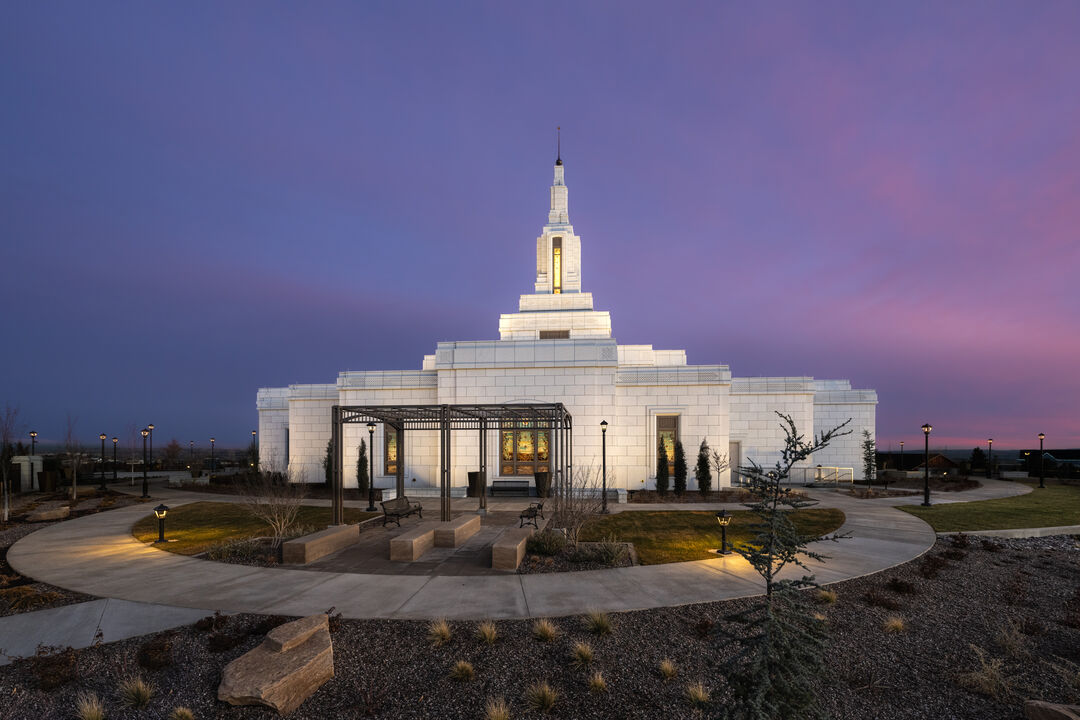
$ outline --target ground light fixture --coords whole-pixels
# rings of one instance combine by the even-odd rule
[[[116,453],[117,449],[118,437],[112,437],[113,449],[113,465],[112,470],[113,480],[114,484],[117,480],[117,466]]]
[[[143,461],[142,468],[143,472],[142,491],[141,498],[149,498],[148,487],[147,464],[147,439],[150,433],[148,429],[144,428],[140,433],[143,439]]]
[[[931,506],[930,498],[929,479],[929,462],[928,439],[933,427],[929,423],[925,423],[921,428],[924,433],[924,499],[922,506],[927,507]]]
[[[608,514],[607,499],[606,470],[606,433],[608,425],[607,420],[602,420],[600,424],[602,433],[602,506],[600,512],[602,514]]]
[[[100,482],[100,490],[104,492],[106,490],[105,469],[105,441],[107,436],[104,432],[98,435],[101,442],[101,459]]]
[[[732,517],[724,508],[716,513],[716,519],[721,528],[722,538],[721,548],[717,550],[717,554],[722,555],[727,555],[732,553],[727,547],[726,534],[727,528],[731,521]]]
[[[1039,465],[1039,482],[1040,480],[1039,488],[1045,488],[1044,479],[1044,456],[1043,447],[1045,436],[1045,434],[1040,432],[1038,436],[1040,442]]]
[[[374,475],[374,439],[375,423],[370,421],[367,425],[369,432],[369,445],[368,449],[369,459],[369,477],[368,481],[369,489],[369,505],[366,512],[375,512]],[[402,461],[399,456],[399,463]]]
[[[169,508],[163,504],[158,504],[160,505],[154,508],[154,513],[158,521],[159,537],[156,543],[162,543],[166,542],[165,535],[165,518]]]

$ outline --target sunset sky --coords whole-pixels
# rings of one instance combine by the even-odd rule
[[[497,339],[498,313],[516,311],[518,294],[532,291],[536,238],[546,217],[557,126],[561,124],[571,220],[582,239],[583,286],[611,316],[618,341],[686,349],[690,364],[728,363],[736,376],[789,375],[841,378],[878,391],[878,449],[922,443],[920,424],[934,424],[933,446],[970,447],[993,436],[996,448],[1034,446],[1041,430],[1049,447],[1080,447],[1080,2],[978,2],[943,3],[329,2],[8,2],[0,5],[0,333],[0,397],[48,442],[60,440],[69,413],[88,442],[154,421],[158,440],[243,445],[256,425],[256,388],[335,380],[339,370],[416,369],[438,341]]]

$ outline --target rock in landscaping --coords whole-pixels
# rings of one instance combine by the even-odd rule
[[[265,705],[284,715],[292,712],[334,675],[333,653],[327,614],[319,614],[284,624],[272,630],[261,645],[226,665],[218,691],[218,699],[234,705]]]
[[[26,518],[27,522],[40,522],[60,520],[68,518],[70,514],[70,507],[66,505],[37,510],[28,514]]]
[[[1061,705],[1035,700],[1029,700],[1025,702],[1024,717],[1028,720],[1080,720],[1080,705]]]

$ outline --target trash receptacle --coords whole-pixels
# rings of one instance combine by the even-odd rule
[[[534,472],[534,481],[538,498],[548,498],[551,480],[551,471],[546,471],[544,472]]]
[[[479,497],[485,492],[485,480],[481,471],[470,471],[468,474],[468,484],[467,497]]]

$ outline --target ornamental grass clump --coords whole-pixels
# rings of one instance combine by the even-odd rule
[[[594,656],[593,650],[589,644],[584,642],[575,643],[571,652],[572,661],[575,666],[582,667],[587,667],[592,663]]]
[[[606,681],[601,672],[597,671],[591,673],[588,679],[588,684],[590,692],[597,693],[602,693],[607,691],[607,686]]]
[[[119,693],[122,704],[129,708],[138,709],[143,709],[149,704],[154,692],[153,686],[147,682],[140,676],[133,676],[122,681],[119,687]]]
[[[186,707],[179,706],[172,709],[168,717],[168,720],[195,720],[195,716],[192,710]]]
[[[79,720],[105,720],[105,708],[103,703],[99,697],[93,692],[81,693],[77,698],[76,703],[76,714]]]
[[[493,697],[487,699],[484,709],[484,720],[510,720],[511,716],[509,706],[503,697]]]
[[[430,621],[427,627],[427,638],[432,647],[440,647],[449,643],[452,638],[452,631],[448,622],[442,618]]]
[[[532,628],[532,634],[534,638],[542,642],[552,642],[557,636],[558,632],[555,626],[550,620],[542,618],[534,622]]]
[[[452,667],[450,673],[451,678],[460,682],[466,682],[472,680],[475,675],[475,671],[473,665],[467,661],[463,660],[458,660]]]
[[[687,684],[684,691],[687,700],[690,705],[695,708],[701,708],[708,704],[710,700],[710,691],[700,682]]]
[[[903,618],[896,616],[891,616],[884,621],[883,628],[886,633],[893,634],[903,633],[905,629],[905,624]]]
[[[834,591],[821,588],[817,590],[814,596],[814,600],[819,604],[827,605],[831,605],[836,603],[838,599],[838,594]]]
[[[983,649],[975,645],[971,645],[978,666],[974,669],[957,675],[956,682],[962,687],[972,692],[996,698],[1011,691],[1011,681],[1004,671],[1004,661],[1000,658],[992,657]]]
[[[476,635],[477,639],[487,645],[493,645],[496,641],[498,637],[498,633],[495,624],[491,621],[484,621],[479,624],[477,628]]]
[[[598,636],[610,634],[612,631],[612,625],[610,617],[605,612],[593,610],[588,612],[585,618],[585,624],[589,632]]]
[[[543,713],[549,713],[553,709],[558,698],[558,693],[546,682],[538,681],[529,685],[525,692],[525,700],[530,709]]]
[[[668,681],[677,676],[677,669],[673,662],[670,659],[666,658],[659,663],[658,669],[663,680]]]

